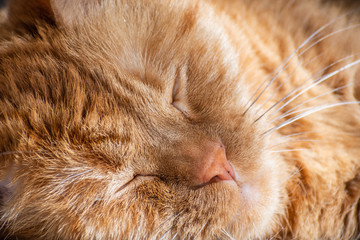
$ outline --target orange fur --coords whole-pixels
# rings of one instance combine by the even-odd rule
[[[12,0],[0,28],[0,166],[1,220],[4,234],[32,239],[170,239],[271,239],[355,239],[359,233],[360,147],[360,115],[358,103],[360,67],[355,64],[360,52],[358,18],[333,2],[310,1],[218,0],[178,1],[172,0],[150,1],[110,0],[96,1],[38,0],[34,1]],[[237,181],[215,182],[198,187],[194,180],[201,163],[199,159],[207,143],[221,141],[226,149],[226,155],[237,173]],[[344,66],[349,67],[309,89],[285,106],[280,107],[295,95],[282,99],[297,87],[306,86]],[[308,115],[280,128],[285,121],[315,107],[348,102],[354,103],[325,109]],[[301,48],[296,49],[318,29],[322,29]],[[272,77],[276,78],[250,106]],[[174,83],[179,86],[174,98]]]

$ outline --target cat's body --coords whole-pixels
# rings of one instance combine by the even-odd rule
[[[195,239],[264,239],[268,238],[327,239],[355,239],[359,231],[360,149],[360,111],[356,100],[359,96],[359,75],[360,31],[353,13],[347,13],[338,6],[318,1],[109,1],[29,1],[13,0],[8,15],[0,29],[0,135],[1,221],[7,234],[34,239]],[[308,89],[318,79],[321,83]]]

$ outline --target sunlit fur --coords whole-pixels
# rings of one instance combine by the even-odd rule
[[[1,222],[3,234],[31,239],[332,239],[352,239],[359,233],[360,147],[360,114],[358,101],[360,94],[360,30],[357,10],[349,11],[335,2],[303,1],[229,0],[225,1],[125,0],[82,1],[12,0],[0,26],[0,165]],[[210,141],[224,143],[227,158],[236,169],[237,181],[215,182],[198,188],[194,182],[203,148]],[[174,83],[181,81],[181,105],[172,104]]]

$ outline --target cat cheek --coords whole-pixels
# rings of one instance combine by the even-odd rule
[[[244,199],[248,202],[252,204],[256,204],[259,203],[260,198],[260,194],[256,188],[257,187],[252,186],[249,184],[244,184],[241,188],[241,193]]]

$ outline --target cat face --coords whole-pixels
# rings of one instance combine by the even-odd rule
[[[237,49],[230,48],[231,42],[217,15],[205,4],[170,2],[125,2],[58,2],[34,1],[31,14],[25,11],[26,1],[15,1],[10,5],[9,26],[20,30],[19,35],[3,41],[1,71],[6,86],[1,86],[1,133],[0,150],[15,153],[2,155],[1,177],[3,189],[2,221],[8,225],[9,230],[21,236],[72,239],[103,239],[176,237],[203,238],[224,237],[228,231],[240,238],[261,237],[272,229],[279,215],[283,214],[283,190],[281,186],[286,170],[276,154],[268,151],[264,123],[256,120],[252,111],[247,111],[248,89],[244,78],[253,74],[246,61],[246,52],[240,62]],[[245,40],[241,47],[248,47]]]

